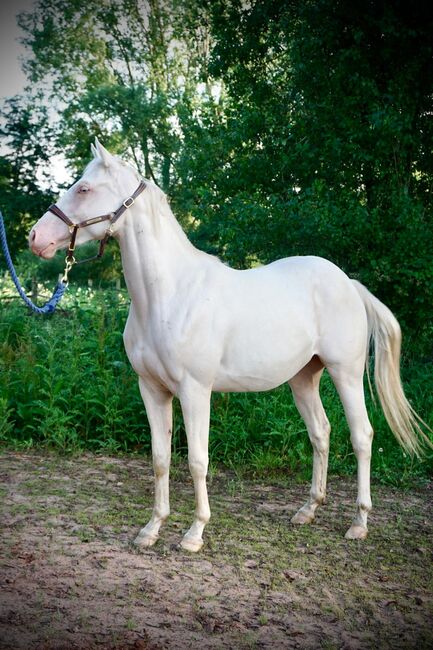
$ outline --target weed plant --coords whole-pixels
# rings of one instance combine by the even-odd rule
[[[128,297],[124,291],[106,289],[102,291],[78,288],[69,290],[60,309],[51,317],[42,317],[29,313],[20,301],[0,301],[0,441],[5,446],[17,448],[46,447],[68,452],[150,453],[150,433],[135,374],[129,364],[123,347],[122,334],[128,311]],[[240,472],[305,479],[311,474],[312,452],[305,426],[298,414],[287,385],[273,391],[248,394],[214,394],[211,419],[210,456],[212,463],[222,463]],[[400,485],[429,480],[433,466],[433,454],[428,452],[422,462],[406,456],[395,441],[378,406],[374,404],[366,389],[368,408],[375,432],[373,447],[372,475],[380,481]],[[330,472],[338,474],[354,473],[356,465],[342,408],[332,383],[325,372],[321,389],[322,399],[332,426],[330,461]],[[403,372],[407,395],[422,417],[429,423],[433,422],[433,377],[431,360],[409,361],[406,355]],[[173,451],[176,457],[186,456],[186,439],[179,405],[176,401],[174,410]]]

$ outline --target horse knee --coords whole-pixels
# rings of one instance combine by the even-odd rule
[[[197,479],[201,478],[205,478],[207,474],[208,465],[208,461],[195,458],[189,456],[189,468],[192,476]]]
[[[153,454],[153,467],[155,476],[159,478],[166,475],[169,471],[170,463],[170,459],[164,454]]]

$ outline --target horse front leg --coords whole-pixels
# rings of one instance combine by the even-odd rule
[[[155,543],[159,534],[159,529],[170,513],[169,500],[169,473],[171,454],[172,417],[172,394],[152,385],[147,384],[143,379],[139,377],[139,385],[151,430],[152,452],[155,486],[155,497],[152,517],[145,527],[141,529],[134,541],[137,545],[149,547]]]
[[[193,524],[182,539],[181,546],[188,551],[195,552],[199,551],[203,544],[202,536],[204,528],[210,518],[210,511],[207,492],[206,480],[208,465],[208,447],[211,391],[191,381],[179,394],[187,437],[189,466],[194,485],[196,509]]]

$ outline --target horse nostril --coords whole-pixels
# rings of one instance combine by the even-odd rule
[[[28,237],[29,247],[32,248],[34,247],[36,236],[36,231],[33,227],[30,232]]]

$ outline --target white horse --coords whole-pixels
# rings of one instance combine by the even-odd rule
[[[152,546],[158,538],[160,527],[169,515],[169,479],[173,395],[180,399],[187,437],[189,465],[194,484],[196,508],[193,523],[180,544],[189,551],[197,551],[203,546],[202,533],[210,517],[206,483],[211,391],[265,391],[288,381],[314,449],[312,485],[308,500],[292,518],[292,523],[303,524],[313,521],[316,509],[325,499],[330,426],[319,396],[319,382],[325,366],[330,374],[344,406],[358,467],[358,493],[355,518],[345,537],[358,540],[367,536],[367,516],[372,507],[370,495],[370,463],[373,432],[365,407],[363,382],[370,337],[375,341],[375,382],[384,413],[397,439],[409,453],[419,453],[422,441],[429,441],[417,423],[417,417],[405,397],[400,380],[400,328],[391,311],[359,283],[348,278],[336,265],[317,257],[289,257],[258,268],[235,271],[216,258],[196,249],[189,241],[173,215],[163,191],[147,180],[146,187],[134,201],[125,201],[128,208],[109,229],[120,244],[123,269],[132,303],[123,336],[127,355],[137,375],[151,430],[153,463],[155,478],[155,501],[151,519],[134,540],[141,546]],[[133,193],[141,179],[135,170],[107,151],[97,140],[92,149],[94,156],[81,177],[58,201],[58,209],[74,223],[89,226],[77,231],[77,244],[103,238],[107,230],[103,222],[87,223],[102,212],[111,213]],[[67,248],[70,237],[66,224],[48,210],[30,231],[29,240],[32,251],[43,258],[51,258],[59,248]]]

